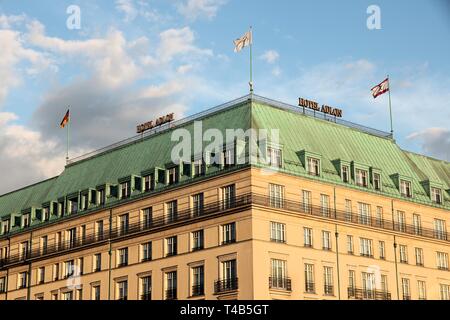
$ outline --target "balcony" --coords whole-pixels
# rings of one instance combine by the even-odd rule
[[[281,239],[271,238],[271,242],[283,244],[287,243],[286,242],[286,240],[285,239]]]
[[[231,244],[236,243],[236,239],[230,239],[222,241],[222,245],[227,245]]]
[[[140,300],[146,301],[150,301],[151,299],[151,292],[147,292],[142,294],[141,293]]]
[[[217,280],[215,281],[214,286],[215,290],[215,294],[220,294],[234,291],[238,290],[238,278],[229,278],[231,279]]]
[[[306,293],[315,294],[315,283],[310,281],[306,281],[305,284],[305,291]]]
[[[128,262],[126,261],[118,263],[117,268],[122,268],[128,266]]]
[[[200,246],[193,247],[192,250],[193,252],[200,251],[204,249],[204,246],[202,245],[198,245]]]
[[[197,285],[193,285],[192,288],[192,297],[204,296],[204,284],[201,284]]]
[[[349,299],[362,300],[391,300],[391,294],[388,292],[377,290],[371,290],[352,287],[348,287],[348,297]]]
[[[269,289],[281,290],[288,291],[292,291],[291,279],[290,278],[276,277],[269,277]]]
[[[173,289],[169,289],[165,291],[165,299],[168,300],[176,300],[177,298],[177,289],[175,288],[171,288]]]

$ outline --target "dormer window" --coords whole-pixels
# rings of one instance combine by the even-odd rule
[[[234,149],[230,147],[227,147],[226,150],[223,151],[222,155],[223,163],[224,167],[228,167],[234,165]]]
[[[441,189],[431,187],[431,199],[434,203],[438,204],[442,204],[442,193]]]
[[[78,212],[79,208],[78,203],[78,198],[71,198],[73,199],[69,199],[69,203],[70,205],[69,210],[70,208],[70,214],[74,214]]]
[[[411,198],[412,196],[411,186],[411,182],[409,181],[404,180],[400,180],[400,192],[403,197],[406,197]]]
[[[342,166],[342,179],[344,183],[348,183],[349,181],[349,166]]]
[[[105,189],[102,189],[98,190],[98,197],[99,205],[104,205],[106,202],[106,193]]]
[[[89,195],[88,193],[83,195],[82,196],[82,200],[83,210],[88,210],[89,208]]]
[[[268,152],[268,156],[269,164],[271,167],[280,168],[282,167],[282,151],[279,149],[277,149],[272,147],[268,147],[267,152]]]
[[[143,177],[144,185],[144,192],[148,192],[152,190],[153,188],[153,177],[152,175],[148,175]]]
[[[315,176],[319,176],[320,174],[320,160],[315,158],[310,157],[306,158],[308,159],[307,164],[308,162],[308,173],[311,175]]]
[[[130,196],[130,183],[131,182],[127,181],[120,184],[121,197],[122,199],[129,198]]]
[[[367,187],[368,183],[367,176],[367,172],[366,170],[356,169],[356,183],[358,186]]]
[[[379,191],[380,189],[381,191],[381,177],[379,173],[374,173],[373,176],[373,185],[374,189]]]
[[[7,234],[9,232],[10,228],[10,221],[8,220],[4,220],[2,223],[2,234]]]
[[[30,214],[28,213],[29,214],[24,214],[22,218],[22,227],[25,228],[29,227],[30,225]]]
[[[194,161],[193,165],[194,167],[194,177],[198,177],[203,175],[204,173],[204,169],[203,160],[202,159]]]
[[[168,184],[171,185],[172,185],[178,182],[177,171],[177,167],[173,167],[173,168],[168,169]]]
[[[44,207],[42,211],[43,215],[43,221],[48,221],[50,217],[50,208],[48,207]]]

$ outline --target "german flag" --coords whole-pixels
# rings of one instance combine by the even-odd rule
[[[69,123],[70,119],[70,110],[67,110],[67,111],[60,125],[61,128],[63,128]]]

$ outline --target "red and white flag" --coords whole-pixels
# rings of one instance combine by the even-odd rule
[[[383,82],[371,89],[373,97],[376,98],[381,95],[389,91],[389,78],[388,78],[383,81]]]

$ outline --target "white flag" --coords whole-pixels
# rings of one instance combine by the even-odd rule
[[[234,43],[235,47],[234,52],[238,52],[242,50],[243,48],[252,44],[252,32],[251,30],[247,32],[246,32],[242,37],[234,41]]]

